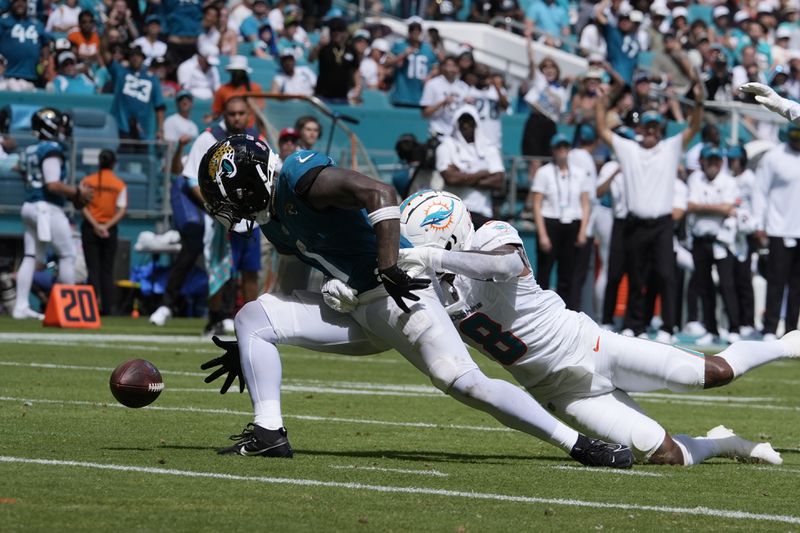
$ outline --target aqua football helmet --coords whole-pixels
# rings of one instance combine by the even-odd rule
[[[201,161],[198,176],[199,185],[205,202],[206,210],[229,230],[241,220],[251,221],[259,225],[264,224],[270,220],[277,159],[277,155],[272,152],[266,142],[246,134],[241,134],[228,137],[214,144],[206,153]]]
[[[459,251],[469,249],[474,235],[474,228],[468,211],[459,197],[448,192],[425,189],[417,192],[402,202],[400,219],[401,225],[401,233],[415,246],[434,246],[448,250]]]

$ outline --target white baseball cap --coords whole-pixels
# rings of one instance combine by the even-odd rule
[[[246,56],[240,55],[231,56],[228,64],[225,68],[226,71],[234,71],[238,70],[247,72],[248,74],[252,72],[252,69],[248,65],[248,61]]]
[[[726,16],[730,15],[730,10],[725,6],[716,6],[713,10],[713,18],[717,18]]]
[[[388,41],[382,38],[376,38],[370,45],[371,49],[379,50],[387,54],[390,50],[390,47]]]
[[[672,9],[671,15],[673,19],[680,18],[678,17],[683,17],[688,19],[688,9],[684,7],[680,6]]]

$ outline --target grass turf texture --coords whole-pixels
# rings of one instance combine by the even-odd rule
[[[175,319],[164,328],[153,328],[143,319],[105,319],[99,334],[135,335],[142,340],[74,337],[47,337],[70,332],[2,318],[0,322],[0,456],[11,458],[0,462],[0,531],[53,530],[193,531],[244,528],[272,531],[423,531],[608,530],[800,530],[800,408],[796,392],[800,379],[800,361],[780,362],[757,370],[727,388],[690,395],[661,395],[638,397],[643,407],[673,433],[702,434],[720,423],[753,440],[770,440],[783,454],[784,466],[746,465],[722,458],[691,468],[638,465],[629,474],[583,468],[558,450],[523,434],[507,431],[487,415],[469,409],[431,389],[428,381],[394,352],[367,358],[349,358],[283,348],[283,411],[296,456],[291,460],[217,456],[213,451],[251,420],[248,395],[218,395],[218,387],[203,384],[199,365],[219,352],[210,342],[176,342],[164,335],[198,335],[202,321]],[[148,358],[163,372],[166,388],[152,408],[133,410],[115,404],[107,383],[112,367],[129,358]],[[118,471],[72,465],[19,463],[19,458],[140,467],[150,471]],[[474,356],[486,373],[509,380],[503,369],[478,355]],[[795,517],[797,522],[731,515],[730,511]],[[700,507],[725,511],[722,517],[666,510]],[[522,501],[504,501],[465,493],[534,498]],[[186,472],[240,476],[234,479],[184,476]],[[597,508],[568,505],[556,500],[601,503]],[[66,365],[73,368],[49,368],[30,364]],[[298,484],[313,479],[318,485]]]

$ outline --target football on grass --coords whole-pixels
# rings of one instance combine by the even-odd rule
[[[136,408],[147,406],[156,400],[164,388],[164,384],[160,373],[156,367],[148,361],[141,359],[133,359],[120,364],[113,372],[110,379],[110,389],[116,400],[127,407]]]

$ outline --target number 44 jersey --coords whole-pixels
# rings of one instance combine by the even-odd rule
[[[523,386],[549,398],[566,389],[581,388],[579,382],[591,379],[592,369],[587,368],[583,337],[583,324],[591,321],[586,315],[566,309],[564,302],[555,292],[542,289],[531,274],[504,282],[480,281],[457,275],[449,288],[447,283],[442,283],[447,300],[447,311],[465,342],[506,367]],[[477,230],[472,245],[472,250],[489,251],[505,244],[522,245],[522,241],[516,230],[506,222],[490,221]]]

